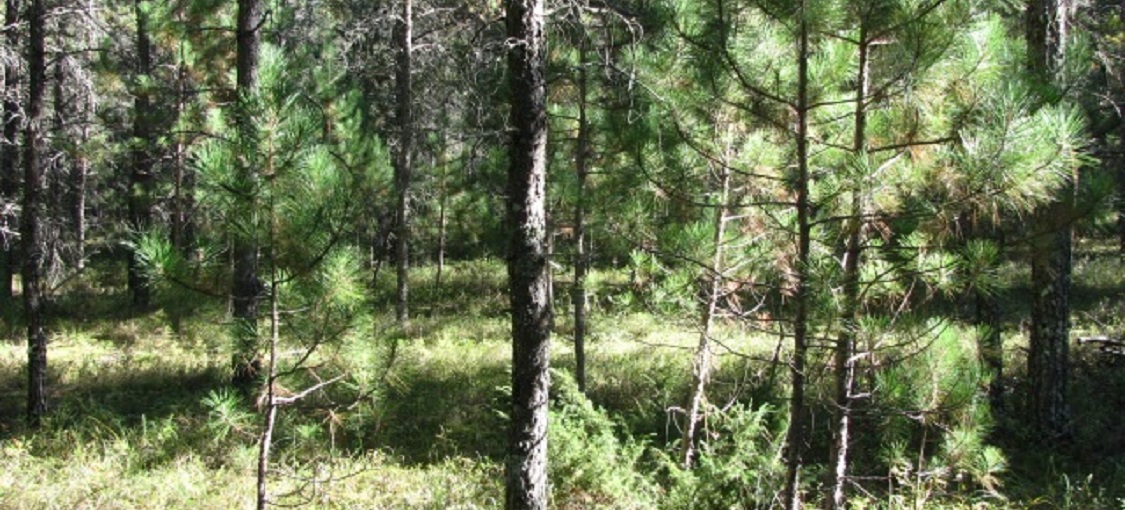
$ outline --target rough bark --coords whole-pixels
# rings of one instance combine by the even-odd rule
[[[414,131],[413,122],[412,74],[412,44],[413,30],[412,0],[403,0],[401,18],[397,26],[396,101],[397,105],[398,149],[395,165],[395,184],[397,196],[397,219],[395,243],[397,270],[396,318],[400,325],[405,325],[408,321],[409,281],[411,224],[410,203],[410,185],[412,177]]]
[[[4,84],[3,111],[0,120],[3,124],[2,132],[3,138],[0,142],[0,204],[12,204],[16,201],[19,190],[19,147],[18,143],[20,95],[21,78],[18,65],[9,62],[4,68]],[[12,237],[0,239],[0,308],[6,311],[4,315],[10,317],[10,312],[15,309],[12,287],[17,261],[17,245]],[[20,43],[18,27],[20,19],[21,0],[7,0],[5,16],[5,41],[9,48],[18,48]],[[18,229],[18,217],[12,212],[0,211],[0,227],[13,231]]]
[[[710,267],[706,297],[702,310],[700,335],[693,363],[693,373],[692,388],[686,413],[685,430],[681,440],[681,461],[684,469],[691,469],[695,459],[695,449],[696,431],[702,419],[703,407],[706,400],[706,387],[713,370],[713,354],[711,344],[712,327],[720,294],[723,290],[723,273],[724,240],[728,217],[728,203],[730,191],[730,169],[723,167],[720,171],[720,185],[719,202],[715,211],[712,261]]]
[[[1068,435],[1067,381],[1069,368],[1069,299],[1071,278],[1072,228],[1067,218],[1072,210],[1073,194],[1069,186],[1060,192],[1061,197],[1037,210],[1035,221],[1036,240],[1032,244],[1031,266],[1032,272],[1032,310],[1028,358],[1028,373],[1030,385],[1030,411],[1036,427],[1049,438]],[[1030,0],[1027,5],[1027,24],[1028,67],[1033,79],[1046,86],[1051,83],[1053,70],[1058,66],[1062,51],[1060,33],[1065,24],[1066,7],[1059,0]]]
[[[506,467],[506,485],[505,506],[510,510],[547,508],[547,451],[550,321],[546,212],[546,155],[547,133],[545,62],[544,6],[542,0],[506,0],[506,20],[508,40],[508,61],[511,97],[511,130],[507,214],[511,238],[508,266],[512,320],[513,357],[511,426]]]
[[[129,176],[128,210],[130,227],[133,235],[142,235],[151,226],[151,196],[154,178],[153,150],[152,103],[147,83],[142,84],[135,94],[133,118],[133,131],[134,143],[132,167]],[[143,311],[150,307],[151,289],[138,255],[133,249],[128,250],[128,285],[135,311]],[[152,71],[152,51],[147,16],[143,11],[141,1],[137,0],[134,5],[136,20],[137,54],[138,62],[136,72],[137,78],[148,77]]]
[[[44,252],[42,234],[42,222],[45,216],[43,197],[44,179],[41,156],[43,149],[43,139],[41,129],[46,81],[45,28],[45,9],[42,0],[32,0],[30,6],[28,52],[29,88],[24,135],[23,159],[24,173],[21,227],[23,297],[28,345],[28,387],[27,418],[30,426],[37,427],[47,410],[47,343],[45,324]]]
[[[801,495],[799,490],[805,423],[805,369],[808,345],[808,299],[807,276],[811,238],[811,207],[809,197],[808,134],[808,83],[809,71],[808,28],[804,18],[804,6],[802,2],[798,15],[801,19],[798,29],[798,71],[796,121],[796,142],[798,174],[795,185],[797,216],[797,251],[793,269],[793,297],[795,310],[793,327],[794,349],[790,365],[791,385],[789,423],[786,440],[786,476],[782,502],[787,508],[798,510],[801,506]]]
[[[1058,227],[1055,231],[1044,234],[1041,245],[1037,248],[1032,261],[1032,314],[1028,358],[1028,371],[1031,388],[1030,396],[1032,417],[1040,431],[1050,437],[1062,437],[1069,433],[1069,415],[1067,397],[1069,370],[1069,300],[1071,264],[1071,233],[1069,227]]]
[[[250,235],[235,235],[233,246],[233,317],[235,321],[236,349],[233,362],[233,383],[245,392],[261,381],[261,362],[258,350],[257,320],[262,287],[258,275],[258,244],[254,234],[252,209],[254,205],[257,185],[256,153],[257,149],[255,128],[248,114],[246,101],[257,88],[258,76],[259,42],[262,16],[260,0],[239,0],[237,19],[237,75],[238,109],[236,116],[242,155],[238,170],[243,187],[239,200],[242,211],[237,221],[243,222]]]

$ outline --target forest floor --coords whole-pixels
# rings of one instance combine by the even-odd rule
[[[32,433],[22,424],[26,347],[8,324],[0,348],[0,509],[146,508],[252,508],[261,414],[227,386],[231,356],[223,303],[201,303],[185,318],[172,320],[165,311],[130,315],[119,266],[98,264],[57,292],[50,331],[51,412],[42,429]],[[462,262],[449,267],[439,288],[430,267],[415,272],[413,320],[406,332],[392,324],[389,274],[375,290],[379,313],[359,319],[357,329],[317,352],[315,366],[349,374],[336,388],[282,411],[269,485],[278,502],[322,508],[501,508],[509,347],[503,267],[498,260]],[[713,508],[704,486],[737,492],[775,490],[787,373],[783,344],[742,324],[722,324],[719,369],[712,382],[711,402],[725,412],[745,408],[747,414],[713,426],[714,444],[723,432],[753,433],[752,443],[710,451],[731,457],[686,478],[675,469],[676,409],[684,403],[698,331],[691,308],[675,313],[630,299],[627,270],[595,274],[588,372],[588,400],[578,395],[569,376],[574,364],[568,306],[560,299],[553,351],[558,402],[552,403],[552,504],[558,508]],[[1061,442],[1032,438],[1014,420],[999,420],[987,435],[1005,459],[986,477],[964,483],[956,475],[924,480],[920,464],[911,475],[883,471],[883,480],[861,485],[862,507],[911,508],[1125,508],[1125,358],[1099,353],[1093,345],[1073,345],[1072,396],[1076,433]],[[1101,245],[1088,245],[1075,261],[1074,337],[1125,332],[1125,269],[1118,254]],[[1012,284],[1006,291],[1007,357],[1017,395],[1025,342],[1020,319],[1023,290]],[[876,475],[883,465],[872,453],[859,470]],[[972,337],[967,327],[952,325],[950,338]],[[1019,281],[1019,268],[1012,268],[1009,281]]]

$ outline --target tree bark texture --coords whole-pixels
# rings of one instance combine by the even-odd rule
[[[258,243],[255,236],[254,215],[258,175],[255,167],[257,158],[256,128],[250,116],[248,98],[256,91],[258,80],[259,45],[262,14],[260,0],[239,0],[237,19],[237,76],[238,110],[236,114],[241,156],[238,169],[243,187],[238,198],[241,208],[238,220],[250,235],[235,235],[233,250],[233,316],[235,323],[236,349],[233,362],[233,383],[245,392],[261,381],[261,362],[258,350],[257,319],[262,288],[258,274]]]
[[[396,32],[398,46],[396,72],[396,91],[398,134],[398,150],[395,163],[395,184],[397,196],[397,213],[395,244],[397,269],[396,318],[400,325],[405,325],[409,318],[409,282],[411,223],[410,204],[414,138],[412,84],[412,40],[413,36],[412,9],[412,0],[403,0],[402,12]]]
[[[1032,262],[1032,315],[1028,359],[1028,371],[1031,388],[1030,394],[1032,416],[1040,431],[1051,437],[1059,437],[1067,435],[1069,428],[1069,417],[1067,393],[1069,373],[1069,297],[1071,278],[1071,229],[1059,227],[1055,231],[1044,234],[1043,245],[1037,249]]]
[[[513,352],[511,425],[506,466],[506,506],[509,510],[546,509],[548,500],[547,461],[550,321],[549,286],[546,220],[546,155],[547,133],[545,62],[544,6],[542,0],[506,0],[506,19],[511,101],[511,130],[507,212],[510,241],[508,267],[512,321]]]
[[[134,143],[132,167],[129,177],[128,211],[131,232],[135,236],[141,235],[152,225],[151,198],[154,177],[152,111],[153,107],[147,82],[142,84],[135,94],[133,118],[133,131]],[[151,289],[138,255],[131,248],[128,252],[128,284],[134,309],[142,312],[151,305]],[[141,1],[137,0],[133,6],[136,18],[137,54],[138,62],[136,72],[138,78],[149,77],[152,71],[152,51],[147,16],[143,11]]]
[[[37,427],[47,410],[47,341],[45,327],[44,249],[42,235],[42,221],[46,217],[42,193],[45,185],[41,158],[43,139],[41,130],[46,79],[45,28],[45,8],[42,0],[32,0],[30,6],[28,52],[29,88],[24,135],[24,179],[21,224],[21,242],[23,250],[22,278],[28,346],[28,387],[27,418],[30,426]]]
[[[1073,203],[1072,192],[1069,187],[1062,192],[1063,198],[1041,207],[1035,218],[1036,237],[1032,245],[1031,263],[1032,275],[1032,310],[1028,360],[1028,374],[1030,385],[1030,412],[1040,432],[1051,437],[1065,436],[1068,432],[1067,382],[1069,369],[1069,299],[1071,279],[1072,227],[1068,219]],[[1049,85],[1061,57],[1061,30],[1066,24],[1064,0],[1029,0],[1026,11],[1027,23],[1028,68],[1033,78],[1045,86]]]
[[[798,59],[796,125],[796,143],[798,172],[795,188],[797,215],[797,252],[793,270],[794,320],[793,327],[794,349],[790,365],[791,385],[789,423],[786,439],[786,476],[783,494],[783,505],[793,510],[801,509],[801,496],[799,488],[805,425],[805,372],[808,344],[808,296],[807,279],[811,241],[811,208],[809,193],[808,117],[809,113],[808,86],[809,71],[808,28],[804,16],[804,2],[800,5],[798,33]]]
[[[2,116],[0,120],[3,124],[2,131],[3,138],[0,142],[0,204],[13,204],[18,200],[19,186],[19,147],[17,138],[19,129],[19,113],[22,79],[19,66],[14,62],[4,65],[4,91]],[[14,236],[0,238],[0,309],[7,311],[2,314],[9,319],[14,308],[14,298],[12,286],[17,263],[17,246]],[[5,41],[10,49],[17,49],[20,43],[19,30],[21,0],[7,0],[5,18]],[[13,211],[0,210],[0,227],[8,231],[19,230],[18,218]]]

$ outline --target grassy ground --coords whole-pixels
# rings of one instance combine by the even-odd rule
[[[226,386],[230,353],[223,303],[203,302],[178,326],[161,312],[130,317],[114,267],[96,267],[58,296],[50,341],[52,412],[41,432],[22,427],[25,348],[14,332],[0,346],[0,508],[245,508],[252,505],[260,414]],[[282,502],[324,508],[497,508],[501,506],[509,343],[502,263],[488,260],[455,264],[439,288],[430,269],[416,272],[414,318],[407,332],[394,327],[385,304],[371,305],[380,312],[358,319],[356,329],[322,348],[313,360],[323,373],[347,373],[347,380],[282,413],[270,489]],[[779,340],[731,323],[720,326],[720,369],[712,381],[711,403],[725,410],[709,420],[703,447],[708,459],[692,474],[677,471],[670,446],[678,436],[676,408],[684,403],[696,333],[691,309],[673,314],[629,294],[625,271],[595,274],[595,308],[589,352],[589,399],[579,396],[568,376],[573,365],[566,305],[560,300],[554,355],[556,390],[552,410],[552,500],[556,508],[712,508],[766,505],[780,484],[778,456],[784,423],[786,367],[773,361]],[[865,420],[871,435],[860,438],[857,472],[873,479],[856,492],[861,507],[1040,508],[1125,508],[1125,365],[1086,346],[1075,347],[1072,393],[1077,434],[1068,444],[1054,444],[1032,437],[1014,421],[980,419],[979,378],[959,369],[975,357],[971,330],[954,322],[943,331],[939,347],[961,354],[907,358],[887,372],[907,383],[872,377],[870,385],[879,391]],[[1095,247],[1085,249],[1076,266],[1076,334],[1121,332],[1125,326],[1125,279],[1118,256]],[[1019,320],[1020,289],[1012,287],[1007,308],[1013,401],[1019,398],[1023,340]],[[905,402],[930,402],[934,418],[903,417],[880,411]],[[818,495],[824,443],[810,444],[809,493]],[[814,389],[814,424],[822,436],[830,391],[827,383]],[[376,288],[374,303],[388,302],[389,279]],[[986,442],[1002,462],[979,468],[985,457]],[[931,465],[951,467],[942,476],[923,475]],[[934,378],[936,366],[953,375]]]

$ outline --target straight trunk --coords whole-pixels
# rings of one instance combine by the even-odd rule
[[[258,244],[255,232],[253,209],[256,205],[258,173],[255,167],[257,159],[256,129],[250,116],[248,98],[256,91],[258,79],[258,53],[262,15],[260,0],[239,0],[237,20],[237,86],[238,100],[236,118],[242,152],[238,166],[242,188],[237,199],[241,202],[238,223],[251,234],[234,236],[233,251],[233,317],[235,322],[236,350],[233,361],[233,383],[247,394],[261,379],[261,362],[258,350],[257,319],[262,284],[258,277]]]
[[[791,385],[789,424],[786,440],[786,477],[783,495],[783,505],[793,510],[801,509],[800,479],[805,423],[805,369],[808,345],[808,292],[807,283],[811,234],[811,208],[809,198],[808,131],[808,59],[808,28],[805,19],[805,4],[800,4],[798,35],[797,120],[796,141],[798,173],[795,185],[798,236],[796,260],[793,267],[794,321],[794,345],[793,358],[790,365]]]
[[[0,143],[0,204],[15,204],[19,190],[19,145],[17,140],[19,128],[19,102],[21,86],[20,66],[9,62],[4,68],[4,82],[5,86],[1,121],[3,139]],[[11,318],[11,313],[15,308],[12,287],[17,261],[16,253],[17,246],[13,236],[5,236],[0,241],[0,309],[5,310],[4,317]],[[21,0],[7,0],[5,16],[5,40],[9,49],[15,50],[20,44],[19,31]],[[10,210],[0,210],[0,227],[13,232],[18,229],[18,217]]]
[[[542,0],[506,0],[506,20],[508,40],[508,61],[511,96],[511,131],[507,213],[510,238],[508,266],[512,320],[513,349],[511,423],[506,469],[505,507],[510,510],[546,509],[548,500],[547,462],[550,322],[549,288],[546,219],[546,156],[547,132],[545,58],[544,7]]]
[[[173,206],[171,232],[171,242],[183,256],[191,257],[194,245],[194,226],[192,218],[194,206],[194,173],[186,163],[186,146],[183,134],[175,133],[175,143],[173,149]],[[181,44],[176,84],[177,89],[174,113],[175,122],[179,123],[185,110],[187,101],[187,76],[183,53],[184,49]]]
[[[681,460],[684,469],[690,469],[695,459],[695,442],[696,430],[701,420],[702,410],[706,400],[706,386],[710,378],[713,367],[711,344],[711,334],[715,312],[723,287],[722,269],[724,250],[724,243],[730,186],[730,170],[723,166],[720,177],[720,194],[715,215],[715,231],[713,239],[713,259],[710,267],[706,300],[703,304],[700,336],[693,363],[693,375],[692,390],[687,409],[684,435],[681,439]]]
[[[395,182],[398,202],[397,207],[396,254],[397,270],[396,318],[400,325],[405,325],[408,319],[410,239],[411,235],[410,190],[412,175],[414,130],[413,123],[412,74],[412,0],[403,0],[402,18],[399,23],[397,36],[399,48],[396,72],[397,102],[397,114],[399,142],[395,168]]]
[[[574,217],[575,258],[574,267],[574,283],[572,300],[574,307],[574,342],[576,369],[575,376],[579,391],[586,393],[586,367],[585,342],[587,331],[587,295],[586,284],[589,262],[589,257],[586,244],[586,190],[589,171],[588,165],[590,129],[586,112],[587,102],[588,78],[586,70],[586,56],[585,39],[579,49],[578,87],[579,91],[579,121],[575,162],[577,183]]]
[[[1031,389],[1030,410],[1037,429],[1049,437],[1065,436],[1069,433],[1067,395],[1067,381],[1069,369],[1069,298],[1071,278],[1072,228],[1068,219],[1073,208],[1073,190],[1069,186],[1061,192],[1061,198],[1041,208],[1035,218],[1037,238],[1033,244],[1031,257],[1032,287],[1031,327],[1028,356],[1028,375]],[[1059,65],[1062,54],[1061,33],[1067,22],[1065,0],[1029,0],[1027,7],[1027,24],[1028,68],[1034,79],[1045,87],[1052,83],[1052,73]]]
[[[42,222],[46,216],[42,195],[44,187],[44,175],[41,159],[43,144],[41,129],[46,78],[45,32],[45,9],[42,0],[31,0],[29,16],[30,37],[28,43],[29,92],[24,131],[24,178],[21,226],[23,296],[28,345],[28,387],[27,418],[30,426],[37,429],[47,409],[47,340],[45,330],[45,319],[44,251],[42,235]]]
[[[135,145],[131,172],[129,178],[128,210],[131,235],[138,236],[144,233],[151,225],[151,191],[153,180],[153,152],[152,105],[147,83],[142,83],[140,88],[136,93],[134,102],[133,135]],[[132,296],[132,303],[136,311],[143,311],[149,307],[151,299],[150,287],[137,253],[132,248],[128,252],[128,286]],[[152,70],[151,42],[149,37],[147,15],[143,12],[141,0],[136,0],[134,8],[136,18],[138,65],[136,72],[138,78],[149,77]]]
[[[80,133],[79,138],[80,149],[77,153],[74,164],[71,170],[71,196],[70,211],[74,232],[76,268],[81,271],[85,269],[86,221],[85,217],[86,193],[90,164],[85,148],[90,140],[90,125],[93,108],[93,97],[87,97],[82,108]]]
[[[836,509],[847,508],[847,480],[852,398],[855,376],[855,345],[858,331],[860,260],[861,255],[863,219],[862,193],[857,182],[851,193],[851,213],[844,230],[847,234],[845,242],[843,272],[843,306],[840,316],[840,330],[835,351],[835,380],[836,428],[833,446],[834,478],[832,507]],[[859,33],[859,61],[854,125],[853,156],[866,158],[866,106],[868,86],[869,46],[865,29],[861,26]]]
[[[1058,227],[1055,231],[1046,233],[1032,260],[1032,315],[1028,359],[1028,371],[1031,387],[1031,408],[1032,416],[1041,433],[1053,438],[1067,435],[1069,431],[1069,414],[1067,400],[1069,368],[1069,293],[1071,275],[1071,233],[1069,227]]]

